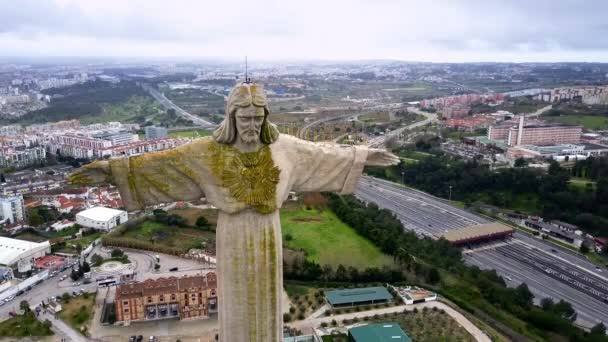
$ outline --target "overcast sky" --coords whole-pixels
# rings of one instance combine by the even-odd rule
[[[246,54],[253,60],[319,60],[395,59],[413,61],[456,62],[492,61],[571,61],[608,62],[608,0],[368,0],[210,0],[0,0],[0,56],[52,56],[201,57],[240,58]]]

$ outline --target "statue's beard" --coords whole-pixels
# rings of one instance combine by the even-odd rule
[[[259,141],[259,132],[252,131],[248,131],[240,134],[240,136],[243,142],[246,143],[255,143]]]

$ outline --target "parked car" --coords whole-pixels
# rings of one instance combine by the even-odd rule
[[[19,290],[16,295],[16,296],[20,296],[24,294],[25,291],[21,290]]]
[[[136,339],[136,342],[142,342],[143,338],[143,337],[142,335],[138,335]]]
[[[169,269],[170,272],[177,271],[178,269],[178,267],[174,267]]]
[[[29,291],[33,288],[31,286],[27,286],[25,290],[25,291]]]
[[[129,342],[135,342],[136,338],[136,337],[137,336],[133,335],[129,337]]]

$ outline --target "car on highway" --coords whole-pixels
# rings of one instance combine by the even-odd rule
[[[16,294],[16,296],[20,296],[24,294],[25,291],[21,290],[19,290]]]
[[[178,267],[172,267],[174,268],[170,268],[169,271],[171,272],[178,271]]]
[[[558,252],[556,249],[552,248],[551,247],[551,252],[555,253],[559,253]]]
[[[136,339],[136,342],[141,342],[143,341],[143,337],[142,335],[138,335]]]
[[[151,342],[155,342],[156,341],[156,337],[154,336],[150,336],[148,341]]]
[[[134,342],[136,341],[136,337],[137,336],[133,335],[129,337],[129,342]]]
[[[33,288],[31,286],[27,286],[25,290],[26,292],[31,290]]]

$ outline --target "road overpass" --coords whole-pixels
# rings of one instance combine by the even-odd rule
[[[153,97],[159,102],[167,109],[174,109],[177,115],[179,115],[186,119],[191,121],[197,125],[201,126],[203,128],[213,128],[218,125],[202,118],[187,112],[178,106],[167,98],[161,93],[152,87],[151,86],[142,84],[142,88],[148,91],[152,97]]]

